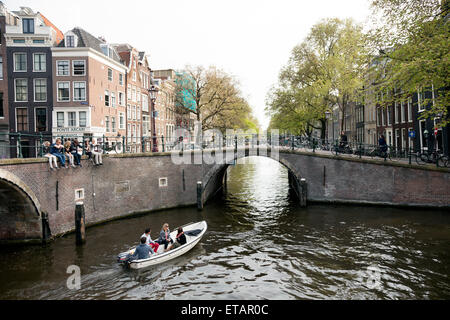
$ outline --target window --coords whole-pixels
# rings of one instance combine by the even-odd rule
[[[124,106],[125,104],[124,98],[124,94],[123,92],[119,92],[118,95],[119,100],[118,102],[120,106]]]
[[[34,32],[34,19],[23,18],[22,20],[23,24],[23,33],[28,34],[33,34]]]
[[[135,102],[136,102],[136,88],[134,85],[132,88],[132,101]]]
[[[15,101],[18,102],[24,102],[28,101],[28,84],[27,79],[15,79]]]
[[[73,82],[73,101],[86,101],[86,82]]]
[[[35,79],[34,82],[34,101],[38,102],[42,102],[47,101],[47,79]]]
[[[142,111],[146,111],[147,112],[149,111],[148,96],[146,95],[142,95]]]
[[[130,83],[127,87],[127,99],[130,100],[131,100],[131,93],[132,95],[131,90],[131,86]]]
[[[70,101],[70,82],[57,82],[57,87],[58,93],[57,91],[58,96],[57,97],[57,101],[61,102]]]
[[[3,78],[3,58],[4,57],[0,56],[0,80],[4,79]],[[1,39],[1,34],[0,37]]]
[[[33,39],[33,43],[36,44],[44,44],[45,42],[45,40],[43,39]]]
[[[136,79],[136,73],[137,72],[133,71],[132,78],[132,79],[135,83]]]
[[[69,61],[57,61],[57,76],[68,76],[70,75],[69,66]]]
[[[113,115],[113,117],[111,117],[111,124],[112,132],[115,133],[116,131],[116,119]]]
[[[13,57],[14,57],[14,72],[26,72],[27,70],[27,61],[26,54],[24,53],[15,53]]]
[[[387,124],[388,126],[391,125],[391,106],[387,107]]]
[[[404,123],[405,123],[405,106],[404,102],[401,102],[401,122]]]
[[[111,92],[111,105],[112,107],[116,107],[116,99],[115,92]]]
[[[131,143],[131,134],[132,136],[131,128],[131,124],[128,124],[127,127],[127,143]]]
[[[0,118],[4,118],[3,100],[3,92],[0,92]]]
[[[120,112],[119,115],[119,129],[121,130],[125,129],[125,114],[122,112]]]
[[[33,54],[33,71],[36,72],[45,72],[46,70],[46,54],[44,53],[35,53],[37,54]]]
[[[76,112],[68,112],[68,126],[71,127],[76,127]]]
[[[73,61],[73,75],[76,76],[83,76],[87,73],[86,72],[85,60],[76,60],[78,61]]]
[[[60,128],[64,127],[64,112],[57,112],[57,127]]]
[[[127,108],[127,119],[129,120],[133,119],[131,117],[131,107],[128,103]]]
[[[109,91],[107,90],[105,90],[105,106],[110,106],[110,100]]]
[[[79,126],[82,127],[86,127],[87,125],[87,112],[85,111],[80,111],[79,114]]]
[[[133,111],[132,109],[133,115],[132,119],[135,120],[136,120],[136,106],[133,106]]]
[[[38,132],[43,132],[47,131],[47,109],[45,108],[36,108],[35,111],[35,118],[36,130]]]
[[[66,47],[75,47],[75,37],[72,35],[68,35],[65,37],[65,41]]]
[[[140,102],[141,100],[141,91],[139,88],[137,91],[137,102]]]
[[[418,110],[419,112],[425,110],[424,103],[423,104],[423,99],[424,95],[422,89],[421,89],[417,92],[418,102]]]
[[[412,100],[410,97],[408,100],[408,122],[412,122],[413,121],[412,110]]]
[[[24,44],[25,43],[25,39],[13,39],[13,43],[18,44]]]
[[[112,82],[113,80],[113,73],[112,69],[108,68],[108,80]]]
[[[394,117],[396,125],[398,122],[399,124],[399,117],[398,106],[397,102],[395,102],[394,109]]]
[[[140,120],[141,119],[140,114],[140,107],[137,107],[137,120]]]
[[[123,85],[123,75],[121,72],[119,75],[119,85]]]
[[[106,132],[110,132],[109,123],[109,116],[107,116],[105,117],[106,127]]]
[[[16,108],[16,125],[17,131],[28,131],[28,112],[27,108]]]

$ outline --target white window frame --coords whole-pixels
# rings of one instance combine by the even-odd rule
[[[28,107],[17,107],[14,109],[15,113],[15,128],[17,133],[19,131],[17,125],[17,110],[19,109],[23,109],[27,110],[27,130],[19,130],[22,131],[29,131],[30,127],[30,123],[29,112]]]
[[[78,126],[83,128],[87,128],[88,126],[88,112],[83,110],[84,111],[79,111],[78,114]],[[80,116],[81,112],[84,112],[86,115],[86,119],[85,117],[86,121],[85,126],[81,126],[81,119],[80,121],[81,117]]]
[[[86,81],[73,81],[72,89],[72,93],[73,101],[76,102],[83,102],[87,101],[87,86]],[[84,83],[84,95],[85,93],[84,99],[76,99],[75,92],[75,84],[77,83]]]
[[[78,127],[78,123],[77,112],[75,111],[68,111],[66,112],[67,114],[67,127]],[[75,125],[73,126],[70,125],[70,119],[69,114],[75,114]]]
[[[46,78],[37,78],[33,79],[33,98],[34,102],[47,102],[48,90],[48,82]],[[45,82],[46,87],[46,91],[45,100],[36,100],[36,80],[44,80]]]
[[[123,86],[124,82],[123,83],[124,75],[121,73],[119,73],[119,85]]]
[[[57,60],[56,63],[56,75],[59,76],[68,76],[66,77],[70,76],[71,72],[71,65],[70,60]],[[61,74],[59,72],[58,63],[60,62],[66,62],[68,66],[68,71],[67,75]]]
[[[28,69],[28,60],[27,53],[25,52],[14,52],[13,55],[13,72],[21,72],[26,73]],[[25,55],[25,70],[16,70],[16,56],[18,55],[21,54]]]
[[[56,91],[57,95],[57,102],[70,102],[71,100],[71,94],[70,96],[71,90],[71,82],[69,81],[57,81]],[[59,93],[59,84],[61,83],[67,83],[69,84],[68,93],[69,91],[69,96],[68,100],[60,100]]]
[[[47,68],[47,54],[43,52],[35,52],[37,53],[33,53],[32,56],[33,72],[46,72]],[[44,57],[45,66],[44,70],[35,70],[35,55],[39,55],[44,55],[45,59]]]
[[[114,77],[113,74],[113,70],[112,68],[108,68],[107,71],[107,75],[108,81],[113,82]],[[111,78],[109,74],[110,73],[111,70]]]
[[[72,76],[77,77],[87,76],[86,75],[86,60],[72,60],[71,67],[72,65]],[[84,73],[79,75],[76,75],[75,72],[75,68],[74,66],[75,62],[83,62],[84,66]],[[69,73],[70,75],[70,72]]]
[[[59,128],[64,128],[66,125],[66,121],[65,112],[61,111],[57,111],[56,114],[56,127]],[[63,116],[63,122],[62,126],[58,126],[58,114],[62,114]]]
[[[119,91],[118,94],[118,102],[120,103],[117,103],[121,106],[125,106],[125,93],[121,91]]]
[[[119,121],[118,126],[119,130],[124,130],[125,128],[126,121],[126,117],[124,112],[119,112]],[[123,119],[122,123],[121,124],[121,119]]]
[[[14,80],[14,102],[28,102],[29,98],[29,90],[28,85],[29,87],[28,78],[17,78],[15,79]],[[16,100],[17,98],[17,80],[25,80],[27,85],[27,95],[26,100]]]

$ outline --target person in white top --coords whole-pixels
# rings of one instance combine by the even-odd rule
[[[150,246],[154,250],[155,254],[158,250],[159,246],[159,244],[155,242],[151,239],[150,233],[151,235],[151,229],[149,228],[147,228],[144,233],[141,237],[141,238],[144,237],[147,239],[146,242],[146,244]]]

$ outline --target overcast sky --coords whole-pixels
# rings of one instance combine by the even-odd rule
[[[2,0],[9,10],[18,10],[20,6],[27,6],[42,13],[64,33],[77,25],[96,36],[104,36],[109,43],[128,43],[149,54],[152,69],[181,69],[188,64],[205,66],[214,65],[235,76],[240,82],[243,93],[250,103],[260,123],[265,128],[270,121],[265,115],[265,98],[270,87],[276,83],[281,67],[286,64],[293,47],[304,39],[313,25],[325,17],[352,18],[359,22],[365,22],[369,14],[369,0],[222,0],[90,0]]]

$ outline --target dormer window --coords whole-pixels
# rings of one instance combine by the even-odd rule
[[[72,35],[67,35],[65,39],[67,40],[65,40],[66,44],[66,47],[75,47],[75,37]]]
[[[108,57],[111,58],[113,58],[114,52],[113,54],[113,50],[109,45],[105,44],[103,45],[101,45],[101,49],[103,54]]]
[[[22,19],[23,27],[23,33],[26,34],[34,34],[34,19],[24,18]]]

